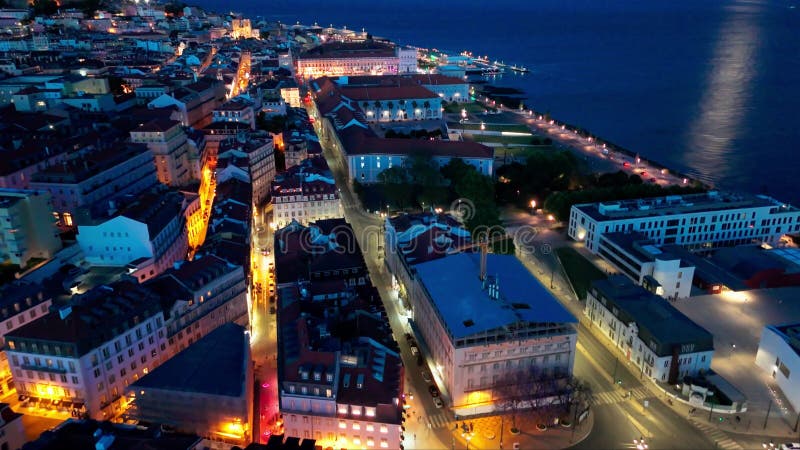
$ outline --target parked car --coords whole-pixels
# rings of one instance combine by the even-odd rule
[[[439,397],[440,393],[439,389],[434,385],[430,385],[428,390],[432,397]]]
[[[435,407],[440,409],[443,408],[444,404],[440,397],[434,397],[433,400]]]
[[[410,342],[411,340],[412,342],[413,338],[412,334],[408,333],[405,333],[405,339]]]
[[[432,377],[431,373],[427,370],[423,370],[422,373],[422,377],[425,382],[430,382],[432,381]]]
[[[417,356],[419,353],[419,348],[413,345],[410,348],[412,355]]]

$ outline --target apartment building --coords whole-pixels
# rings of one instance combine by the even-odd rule
[[[714,350],[713,336],[671,305],[668,301],[635,284],[625,276],[616,275],[604,280],[594,280],[587,296],[584,313],[608,340],[626,355],[626,359],[638,368],[641,375],[662,382],[673,384],[688,376],[698,376],[710,370]]]
[[[285,172],[277,177],[272,184],[271,193],[271,201],[273,205],[273,219],[276,226],[282,228],[294,220],[301,224],[307,224],[322,219],[330,219],[343,217],[343,210],[333,176],[323,158],[311,158],[291,167]]]
[[[125,402],[123,395],[124,388],[144,375],[162,361],[162,354],[166,349],[165,319],[158,296],[141,286],[129,281],[121,281],[107,285],[101,285],[81,295],[74,296],[70,303],[10,332],[5,335],[6,350],[18,394],[29,402],[45,408],[68,408],[77,416],[85,414],[96,419],[110,419],[123,411]]]
[[[50,192],[46,191],[7,189],[0,189],[0,259],[20,266],[25,267],[32,258],[49,259],[62,248],[62,244],[53,214]]]
[[[135,196],[155,187],[158,182],[154,168],[152,152],[144,144],[116,143],[78,155],[74,155],[60,164],[43,168],[34,175],[30,184],[30,189],[50,191],[53,207],[61,227],[73,228],[82,223],[89,223],[93,207],[105,211],[115,202],[129,195]]]
[[[155,119],[141,125],[130,132],[132,142],[146,145],[152,151],[157,176],[160,183],[169,186],[184,186],[192,182],[192,173],[189,161],[189,146],[187,137],[179,121],[168,119]]]

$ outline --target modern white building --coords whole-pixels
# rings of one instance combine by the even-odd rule
[[[572,375],[577,341],[576,320],[530,273],[515,256],[479,253],[460,253],[415,265],[416,276],[408,291],[411,308],[410,325],[417,336],[447,405],[460,417],[500,411],[520,377],[541,376],[554,380],[568,379]],[[554,401],[552,392],[542,392],[530,406],[541,406]]]
[[[672,299],[685,298],[690,296],[695,267],[664,247],[656,246],[655,241],[639,232],[624,233],[620,232],[605,233],[600,237],[599,246],[597,253],[610,264],[638,284],[652,292],[663,297]]]
[[[107,285],[102,285],[72,299],[69,304],[6,334],[6,349],[18,394],[30,402],[45,408],[61,409],[66,407],[77,416],[85,414],[97,419],[110,419],[124,410],[124,389],[159,364],[166,348],[165,319],[157,296],[133,282],[122,281]]]
[[[7,189],[0,189],[0,259],[25,268],[31,258],[50,259],[62,246],[53,212],[50,193],[46,191]]]
[[[584,313],[608,340],[623,352],[627,360],[634,363],[642,375],[660,382],[673,384],[688,376],[701,375],[710,369],[714,351],[712,335],[675,308],[666,300],[638,286],[623,275],[614,275],[605,280],[594,281],[587,295]]]
[[[343,217],[344,213],[339,195],[333,176],[323,158],[311,158],[305,160],[298,165],[292,166],[284,173],[278,176],[272,184],[271,199],[273,207],[273,219],[276,226],[282,228],[294,220],[303,225],[307,225],[318,220]]]
[[[585,242],[586,248],[596,254],[599,250],[601,236],[607,233],[636,231],[644,234],[658,245],[675,244],[694,250],[699,250],[753,243],[777,244],[783,234],[800,232],[800,211],[793,206],[763,195],[752,196],[713,191],[706,193],[573,205],[570,213],[568,235],[576,241]]]
[[[152,192],[143,195],[108,218],[91,225],[79,225],[76,238],[85,256],[85,260],[93,266],[111,266],[122,267],[133,263],[136,267],[131,269],[131,274],[141,282],[157,275],[172,266],[174,262],[186,258],[188,243],[183,212],[184,196],[177,192]]]
[[[800,411],[800,383],[791,377],[792,373],[800,374],[800,324],[794,323],[781,325],[768,325],[763,328],[758,350],[756,356],[756,365],[771,376],[791,405],[795,412]]]

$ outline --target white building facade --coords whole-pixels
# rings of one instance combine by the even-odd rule
[[[636,283],[665,298],[686,298],[690,296],[695,267],[685,262],[679,257],[654,245],[652,241],[643,235],[638,233],[625,234],[621,233],[609,233],[601,236],[597,253],[605,260]]]
[[[599,331],[624,354],[626,359],[636,365],[641,375],[661,382],[674,383],[686,376],[697,376],[710,370],[713,353],[713,336],[678,311],[665,300],[635,285],[628,279],[622,276],[613,276],[606,280],[594,282],[587,295],[584,314]]]
[[[800,324],[787,324],[778,326],[771,325],[764,327],[756,356],[756,365],[771,376],[788,400],[795,412],[800,410],[800,383],[795,382],[800,369]],[[790,378],[794,372],[795,378]]]
[[[572,206],[569,220],[568,235],[574,240],[585,243],[587,249],[594,253],[598,252],[601,237],[604,233],[637,231],[644,234],[658,245],[675,244],[698,250],[757,242],[775,245],[784,234],[800,232],[800,209],[765,196],[745,196],[714,191],[706,193],[577,205]]]

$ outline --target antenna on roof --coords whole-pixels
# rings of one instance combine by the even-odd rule
[[[480,273],[479,277],[482,282],[486,279],[487,262],[488,243],[485,237],[482,237],[480,244]]]

